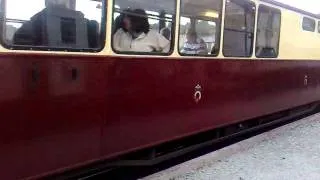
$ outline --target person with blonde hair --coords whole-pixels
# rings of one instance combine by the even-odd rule
[[[183,54],[194,55],[202,54],[204,55],[208,54],[208,51],[207,46],[203,39],[197,35],[197,33],[194,28],[192,28],[190,27],[187,31],[186,35],[186,39],[180,52]]]

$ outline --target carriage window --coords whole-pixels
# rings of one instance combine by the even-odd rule
[[[279,42],[280,33],[281,11],[276,9],[272,8],[262,5],[259,6],[258,15],[257,40],[256,45],[256,56],[262,58],[274,58],[278,56]]]
[[[229,57],[251,57],[253,50],[254,29],[255,21],[255,5],[253,2],[245,0],[226,0],[226,9],[224,33],[224,37],[223,52],[224,56]]]
[[[219,51],[220,39],[221,10],[222,4],[222,0],[204,1],[199,1],[181,0],[181,10],[179,40],[179,50],[180,54],[184,55],[217,56]]]
[[[303,20],[302,26],[303,30],[313,32],[315,31],[315,25],[316,27],[315,23],[316,24],[315,20],[314,20],[310,18],[304,17]]]
[[[103,48],[105,23],[103,17],[105,13],[103,0],[62,0],[58,1],[54,0],[31,0],[27,1],[15,0],[8,0],[5,5],[4,32],[2,37],[5,44],[8,48],[19,49],[59,50],[68,51],[97,51]]]
[[[113,13],[112,42],[112,48],[117,53],[126,53],[133,54],[131,53],[146,54],[162,54],[167,55],[172,50],[173,44],[174,27],[176,0],[152,0],[154,1],[146,0],[116,0],[113,9]]]

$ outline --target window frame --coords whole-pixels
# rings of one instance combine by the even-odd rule
[[[111,49],[113,52],[113,53],[121,55],[143,55],[162,56],[169,56],[172,54],[173,54],[175,47],[174,48],[175,42],[175,33],[176,25],[177,7],[177,2],[178,1],[174,0],[174,4],[175,8],[174,14],[172,14],[172,22],[171,35],[170,48],[169,52],[165,53],[153,52],[146,52],[128,51],[120,51],[116,50],[113,46],[113,35],[115,34],[111,33],[110,45]],[[112,29],[114,24],[115,18],[115,13],[114,8],[116,0],[112,0],[112,6],[113,4],[112,10],[112,14],[111,28]],[[112,30],[110,31],[112,32]]]
[[[252,30],[253,37],[251,41],[252,41],[252,47],[251,51],[252,51],[250,55],[249,56],[243,55],[245,56],[226,55],[224,47],[225,37],[226,39],[225,32],[225,28],[226,20],[227,8],[226,4],[227,2],[226,0],[224,11],[224,22],[223,35],[222,52],[223,56],[225,57],[238,58],[236,57],[245,58],[249,58],[253,57],[253,53],[255,49],[255,44],[254,42],[255,36],[256,18],[257,18],[256,16],[257,8],[256,10],[257,5],[256,2],[249,0],[243,0],[243,2],[245,2],[254,6],[251,6],[255,8],[254,13],[253,28],[253,32]],[[240,1],[238,0],[229,0],[232,1]],[[247,31],[244,33],[248,33]]]
[[[257,14],[258,12],[258,14],[256,18],[258,19],[256,20],[259,20],[259,16],[260,8],[266,8],[273,12],[279,12],[280,16],[278,17],[280,17],[279,22],[280,20],[279,27],[278,40],[277,45],[277,49],[276,56],[274,57],[267,57],[257,56],[257,43],[258,41],[257,34],[259,23],[258,21],[256,30],[255,34],[256,33],[255,37],[256,35],[255,50],[255,56],[258,58],[274,58],[272,59],[278,58],[279,54],[280,46],[281,28],[282,22],[282,11],[280,9],[272,7],[262,4],[260,4],[258,8]]]
[[[98,43],[99,42],[101,46],[102,47],[94,48],[73,48],[57,47],[43,46],[39,46],[21,45],[7,44],[5,40],[5,33],[3,33],[2,34],[0,38],[0,44],[5,48],[11,50],[17,50],[38,51],[45,51],[52,52],[50,51],[67,52],[79,52],[92,53],[96,53],[101,52],[105,47],[106,43],[106,35],[107,15],[107,0],[100,0],[102,1],[101,10],[101,29],[99,39]],[[3,13],[3,21],[0,28],[2,33],[6,28],[6,16],[5,18],[6,10],[6,1],[8,0],[2,0],[1,9]]]
[[[302,22],[302,30],[304,31],[311,32],[315,32],[316,30],[316,25],[317,23],[315,19],[304,16],[303,15]],[[312,31],[304,28],[304,24],[305,20],[309,20],[308,21],[310,20],[314,22],[314,27]]]
[[[180,42],[180,34],[181,26],[180,28],[181,17],[185,17],[181,15],[182,1],[184,0],[181,0],[179,10],[180,14],[179,15],[179,20],[178,25],[179,23],[178,32],[178,40],[177,44],[178,48],[177,49],[178,53],[180,56],[193,57],[218,57],[220,53],[221,47],[221,39],[222,31],[222,21],[223,13],[222,15],[224,5],[224,1],[223,0],[219,0],[221,1],[221,5],[219,13],[218,23],[220,23],[219,34],[217,35],[219,43],[217,54],[206,54],[208,55],[202,54],[191,54],[181,53],[179,48]]]

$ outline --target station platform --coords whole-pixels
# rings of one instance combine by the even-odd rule
[[[141,179],[146,180],[289,180],[296,179],[320,180],[320,113],[319,113],[292,123],[259,135],[203,156]]]

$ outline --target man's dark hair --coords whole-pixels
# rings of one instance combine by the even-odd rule
[[[140,9],[136,9],[132,11],[132,15],[130,17],[132,27],[132,31],[136,32],[137,33],[142,33],[140,32],[148,33],[150,29],[150,25],[148,21],[147,15],[145,11],[146,10]]]

